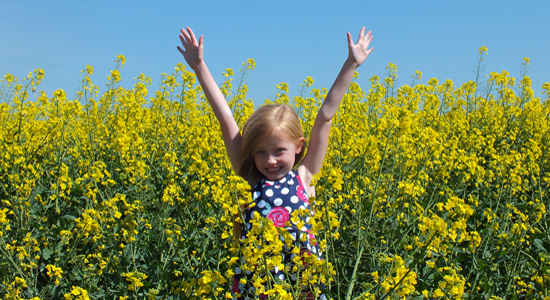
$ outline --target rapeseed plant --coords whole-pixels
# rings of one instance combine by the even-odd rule
[[[112,298],[229,298],[236,266],[239,272],[254,271],[254,276],[240,278],[256,287],[257,294],[273,299],[296,299],[309,287],[314,296],[323,293],[333,299],[423,298],[547,298],[550,279],[550,245],[547,208],[550,183],[550,83],[544,83],[541,98],[536,97],[526,72],[516,79],[505,71],[489,73],[483,90],[480,70],[474,80],[461,84],[448,80],[426,79],[417,71],[412,85],[398,85],[397,65],[389,64],[386,77],[372,76],[368,88],[352,83],[333,122],[328,152],[321,173],[314,179],[317,197],[310,199],[315,214],[310,220],[323,260],[291,248],[293,265],[283,265],[282,248],[291,246],[287,233],[267,222],[256,221],[246,240],[234,241],[232,232],[242,221],[240,208],[251,203],[248,184],[232,173],[214,116],[193,73],[179,63],[171,74],[163,74],[161,88],[152,92],[151,79],[141,73],[132,88],[121,87],[125,57],[118,55],[103,93],[93,81],[94,67],[85,65],[81,89],[73,100],[62,88],[48,95],[38,89],[46,73],[39,68],[22,78],[6,73],[0,81],[0,296],[9,299],[63,298],[67,299]],[[315,87],[313,77],[305,78],[298,96],[290,95],[290,83],[280,82],[271,102],[295,105],[307,137],[327,89]],[[228,99],[240,127],[254,110],[254,102],[247,97],[246,74],[255,68],[254,59],[246,60],[236,81],[233,69],[224,70],[221,90]],[[282,269],[288,277],[273,278],[270,269]],[[487,47],[479,48],[479,63],[486,59]],[[301,217],[293,221],[301,226]]]

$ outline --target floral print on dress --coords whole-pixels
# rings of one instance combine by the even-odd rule
[[[267,216],[267,218],[271,220],[277,228],[278,227],[283,227],[288,220],[289,222],[290,216],[290,214],[287,209],[280,207],[276,207],[272,209],[271,209]]]

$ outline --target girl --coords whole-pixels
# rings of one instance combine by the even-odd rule
[[[193,69],[221,126],[225,147],[234,170],[252,186],[254,204],[244,210],[244,227],[240,236],[245,237],[255,216],[261,216],[270,219],[276,227],[284,227],[290,234],[295,245],[307,252],[320,256],[313,236],[309,231],[311,225],[306,221],[310,218],[304,218],[305,226],[298,227],[292,216],[295,210],[309,210],[308,196],[314,196],[315,192],[311,182],[314,175],[320,171],[327,148],[331,121],[353,77],[355,71],[373,51],[369,46],[372,39],[371,31],[365,33],[365,27],[361,28],[357,42],[353,41],[351,34],[347,32],[348,56],[336,79],[328,93],[317,115],[312,129],[307,153],[303,134],[297,114],[287,105],[264,105],[254,112],[244,126],[242,135],[223,95],[214,80],[206,64],[203,54],[204,35],[197,40],[191,28],[187,27],[178,34],[183,47],[177,47],[189,66]],[[246,286],[246,279],[239,284],[238,279],[245,276],[238,271],[233,291],[241,295],[254,291],[253,287]],[[285,280],[285,273],[276,268],[272,273],[275,278]],[[291,257],[290,252],[282,261],[289,264]]]

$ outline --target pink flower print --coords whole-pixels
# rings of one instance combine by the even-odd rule
[[[297,195],[299,198],[301,200],[307,203],[308,203],[308,200],[304,193],[304,189],[302,185],[298,185],[297,188]]]
[[[315,237],[312,233],[308,233],[308,238],[311,243],[316,246],[317,244],[316,238]]]
[[[272,221],[276,227],[283,227],[290,217],[289,213],[285,208],[281,207],[276,207],[271,210],[267,216],[268,219],[272,220]]]

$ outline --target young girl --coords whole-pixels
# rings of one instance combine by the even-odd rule
[[[304,218],[306,225],[299,228],[292,220],[293,213],[297,210],[310,210],[308,196],[315,196],[315,191],[311,183],[313,176],[320,171],[327,148],[331,121],[353,77],[355,71],[374,50],[368,47],[372,39],[371,32],[366,33],[365,27],[361,28],[357,42],[353,41],[351,34],[347,32],[348,56],[336,79],[328,93],[317,115],[312,129],[307,152],[304,137],[298,116],[289,105],[264,105],[254,112],[245,125],[241,133],[226,101],[213,78],[206,64],[203,54],[204,37],[201,35],[198,41],[190,27],[186,27],[179,35],[183,47],[177,47],[195,73],[216,116],[220,123],[226,149],[234,171],[250,183],[254,203],[244,209],[244,227],[240,236],[244,238],[251,227],[251,221],[259,216],[269,218],[276,227],[284,227],[290,234],[296,246],[305,251],[320,256],[314,237],[309,231],[311,225],[306,221],[310,218]],[[249,293],[255,289],[237,281],[245,274],[238,274],[233,291],[241,295]],[[285,280],[285,273],[276,269],[272,273],[274,278]],[[283,253],[285,263],[290,262],[291,253]]]

